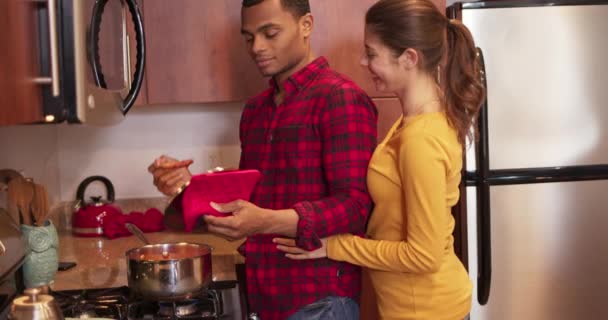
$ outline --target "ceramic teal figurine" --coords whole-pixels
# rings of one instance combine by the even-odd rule
[[[27,255],[23,267],[24,281],[27,288],[37,287],[49,284],[54,278],[58,268],[58,252],[59,242],[57,232],[55,227],[51,221],[46,221],[44,226],[37,226],[21,225],[21,230],[26,241],[26,245],[30,252]]]

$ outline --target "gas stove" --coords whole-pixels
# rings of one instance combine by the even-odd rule
[[[58,304],[65,318],[106,318],[122,320],[138,320],[142,319],[159,320],[185,319],[200,320],[231,319],[240,319],[240,310],[238,300],[238,291],[235,282],[214,282],[207,291],[198,294],[189,299],[171,302],[146,301],[134,296],[128,287],[123,287],[104,289],[96,289],[61,291],[55,291],[51,293]]]

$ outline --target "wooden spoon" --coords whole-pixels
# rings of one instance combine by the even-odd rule
[[[8,187],[10,191],[9,196],[8,194],[9,201],[12,205],[10,206],[16,207],[16,211],[20,214],[21,218],[21,223],[25,225],[31,225],[30,210],[30,203],[32,199],[33,193],[33,189],[30,182],[25,179],[21,177],[17,177],[10,181]]]
[[[21,213],[21,217],[24,225],[34,225],[31,216],[31,204],[33,197],[34,192],[33,183],[31,180],[25,179],[20,185],[20,192],[21,196],[19,198],[18,206]]]
[[[32,211],[35,222],[38,226],[43,226],[49,213],[48,194],[45,187],[39,184],[33,183],[34,191],[33,199],[31,203]]]
[[[20,190],[20,186],[17,185],[21,183],[21,181],[17,181],[17,179],[12,179],[7,185],[7,211],[9,215],[17,225],[21,225],[20,214],[18,204],[20,200],[20,194],[18,191]],[[22,179],[24,178],[19,178]]]

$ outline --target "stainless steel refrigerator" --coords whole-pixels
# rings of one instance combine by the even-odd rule
[[[475,287],[471,320],[499,320],[506,319],[533,320],[608,319],[608,1],[555,1],[491,1],[455,4],[448,9],[448,15],[460,17],[471,30],[484,62],[483,77],[487,87],[487,99],[480,116],[480,140],[467,150],[466,187],[461,200],[466,207],[467,216],[469,271]]]

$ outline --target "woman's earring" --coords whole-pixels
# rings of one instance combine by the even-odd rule
[[[437,68],[437,82],[440,86],[441,84],[441,66],[438,65]]]

